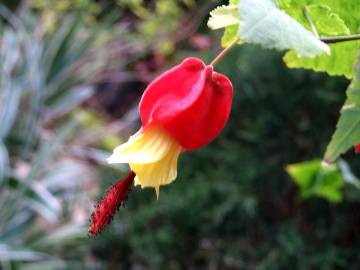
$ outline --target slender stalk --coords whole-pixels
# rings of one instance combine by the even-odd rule
[[[312,31],[314,35],[318,38],[319,38],[319,34],[318,33],[315,25],[311,18],[307,7],[304,7],[303,10],[304,15],[306,19],[310,25]]]
[[[349,41],[360,40],[360,34],[354,34],[352,35],[335,36],[327,37],[321,37],[320,40],[327,44],[334,43],[344,42]]]
[[[223,57],[235,46],[239,40],[239,38],[236,38],[232,43],[218,54],[210,64],[210,65],[214,66],[221,60],[222,60]]]

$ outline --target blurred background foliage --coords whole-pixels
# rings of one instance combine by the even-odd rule
[[[287,70],[279,54],[252,46],[243,46],[235,49],[218,65],[217,70],[229,76],[235,87],[235,98],[231,118],[224,131],[213,143],[197,152],[181,155],[178,179],[171,185],[163,188],[158,201],[152,190],[135,188],[126,205],[117,215],[111,226],[97,238],[87,238],[88,219],[93,209],[93,205],[104,193],[107,187],[126,173],[127,166],[109,167],[104,161],[112,149],[139,128],[137,103],[146,84],[158,74],[187,56],[198,56],[208,63],[219,51],[220,36],[206,30],[207,13],[221,1],[169,0],[150,1],[134,0],[101,1],[87,0],[48,0],[8,1],[1,4],[0,78],[0,269],[172,269],[360,269],[360,260],[358,256],[360,216],[357,209],[360,204],[359,182],[355,176],[359,171],[359,158],[350,152],[337,164],[322,168],[320,159],[334,129],[340,107],[344,99],[348,80],[302,70]]]

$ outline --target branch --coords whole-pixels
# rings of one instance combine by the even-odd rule
[[[320,40],[327,44],[343,42],[349,41],[360,40],[360,34],[356,34],[352,35],[337,36],[325,37],[321,37]]]

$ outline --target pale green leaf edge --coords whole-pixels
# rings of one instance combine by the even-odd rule
[[[354,69],[355,71],[355,77],[347,90],[347,98],[345,103],[341,110],[341,114],[337,124],[335,133],[334,133],[325,153],[324,160],[326,163],[330,163],[336,161],[340,155],[344,153],[351,148],[356,144],[360,143],[360,57],[358,57],[357,63]]]

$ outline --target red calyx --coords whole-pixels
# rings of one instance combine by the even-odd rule
[[[88,232],[90,236],[96,236],[111,222],[114,215],[119,208],[124,202],[127,198],[128,194],[129,193],[134,182],[135,174],[132,170],[125,178],[121,179],[111,187],[96,208],[95,212],[91,216],[91,221],[90,226]]]
[[[161,126],[186,150],[195,150],[207,144],[217,136],[223,128],[228,119],[230,113],[233,94],[233,89],[230,80],[225,76],[219,73],[213,72],[213,67],[205,65],[200,59],[194,58],[187,58],[179,65],[165,72],[150,84],[145,91],[140,103],[140,113],[143,126],[145,129],[153,121]]]
[[[360,152],[360,144],[356,144],[355,147],[355,153],[359,154]]]

